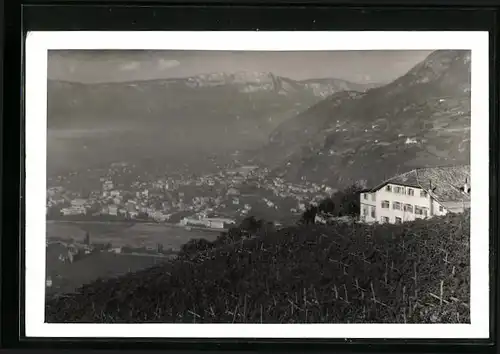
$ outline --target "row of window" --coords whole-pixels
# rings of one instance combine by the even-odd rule
[[[415,190],[412,188],[407,188],[400,186],[394,186],[388,185],[385,187],[385,191],[390,192],[392,192],[398,194],[403,194],[411,196],[415,196]],[[425,197],[425,199],[428,195],[428,193],[424,190],[420,190],[420,197]]]
[[[416,215],[422,215],[425,217],[429,216],[428,208],[424,207],[415,206],[414,211]],[[408,204],[404,204],[404,211],[409,213],[413,213],[413,206]],[[370,214],[371,218],[375,219],[376,217],[376,211],[375,207],[371,207]],[[364,216],[368,215],[368,207],[364,206],[362,211],[362,215]],[[392,209],[397,210],[401,210],[401,208],[398,209],[394,208]],[[440,207],[440,211],[442,211],[442,207]]]
[[[381,222],[384,223],[389,223],[389,217],[382,216],[381,218]],[[398,217],[395,218],[395,223],[397,224],[401,224],[402,222],[402,218]]]
[[[401,210],[406,212],[413,213],[413,212],[417,215],[422,215],[427,216],[428,214],[428,207],[414,206],[410,204],[405,204],[396,201],[392,203],[392,209],[395,210]],[[381,202],[381,207],[384,209],[389,209],[390,207],[390,202],[386,200],[385,200]],[[439,212],[443,212],[444,209],[443,206],[439,206]]]
[[[380,222],[383,223],[389,223],[390,221],[389,217],[383,216],[380,218]],[[400,217],[396,217],[395,220],[395,224],[401,224],[402,222],[402,218]],[[365,217],[363,217],[363,220],[365,220]]]
[[[388,185],[385,187],[385,191],[389,192],[393,192],[393,193],[406,195],[410,196],[414,196],[415,194],[415,189],[411,188],[407,188],[400,186],[394,186]],[[371,195],[371,199],[372,201],[376,201],[376,197],[375,193],[365,193],[364,192],[363,197],[364,201],[369,199],[369,195]],[[420,190],[420,197],[426,198],[428,197],[428,193],[424,190]]]

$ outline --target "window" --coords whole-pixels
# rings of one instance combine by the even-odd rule
[[[405,188],[400,186],[396,186],[398,187],[394,187],[394,193],[401,194],[405,194]]]
[[[387,185],[385,189],[387,192],[391,192],[392,190],[391,186],[389,185]]]
[[[389,222],[389,218],[384,216],[382,217],[381,218],[381,222],[384,223],[388,223]]]
[[[407,212],[413,213],[413,206],[410,204],[405,204],[404,207],[404,211]]]
[[[401,203],[399,202],[393,202],[393,210],[401,210]]]
[[[407,191],[408,195],[410,196],[414,196],[414,189],[409,188]]]
[[[443,206],[439,206],[439,212],[443,212],[444,210]]]
[[[400,217],[396,217],[395,219],[395,223],[397,224],[401,224],[402,223],[402,219]]]
[[[426,217],[428,216],[428,209],[424,207],[415,206],[415,214],[418,215],[422,215]]]
[[[376,201],[376,197],[375,193],[372,193],[371,195],[372,199],[371,197],[372,201]]]
[[[387,209],[389,208],[390,204],[390,202],[386,200],[385,200],[381,202],[381,207]]]
[[[368,213],[368,207],[367,206],[363,206],[363,215],[367,215]]]
[[[366,201],[368,199],[368,195],[369,194],[365,193],[364,192],[363,197]]]
[[[373,207],[371,209],[371,216],[372,218],[376,218],[376,209],[377,208]]]
[[[420,193],[420,197],[422,197],[427,198],[428,194],[425,190],[421,190]]]

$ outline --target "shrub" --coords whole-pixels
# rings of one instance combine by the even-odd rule
[[[182,246],[180,251],[178,255],[180,257],[187,257],[192,256],[199,252],[204,251],[205,251],[214,247],[213,243],[205,239],[192,239]]]
[[[351,217],[359,216],[360,210],[360,204],[359,195],[362,190],[361,186],[355,184],[343,190],[337,192],[329,198],[325,198],[318,206],[319,212],[326,213],[336,217],[353,216]]]
[[[258,231],[262,226],[263,222],[262,220],[258,220],[253,216],[249,216],[243,220],[239,226],[239,230],[240,229],[249,233],[252,234]]]

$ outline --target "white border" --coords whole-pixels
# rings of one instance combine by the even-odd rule
[[[489,338],[489,285],[488,281],[489,243],[489,159],[489,115],[488,32],[400,32],[29,32],[26,41],[26,232],[25,268],[26,272],[25,331],[27,337],[144,337],[287,338]],[[91,324],[44,324],[45,260],[45,211],[46,171],[47,53],[49,49],[75,49],[226,50],[316,51],[323,50],[407,50],[464,49],[472,51],[472,90],[471,165],[472,169],[471,278],[471,324],[451,325],[337,324],[277,324]]]

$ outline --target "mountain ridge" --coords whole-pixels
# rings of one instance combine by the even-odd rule
[[[218,77],[231,78],[240,78],[246,76],[250,78],[248,81],[251,81],[251,77],[252,75],[256,77],[273,77],[281,79],[300,83],[325,82],[342,82],[348,85],[356,85],[360,87],[372,88],[385,84],[383,83],[364,83],[340,78],[328,77],[322,77],[303,79],[294,79],[280,75],[276,75],[271,72],[261,71],[237,71],[232,73],[216,72],[209,72],[195,75],[166,78],[148,79],[134,80],[112,81],[87,82],[64,80],[51,78],[47,81],[53,82],[57,82],[69,84],[74,84],[90,86],[97,85],[129,84],[135,84],[152,82],[171,81],[180,81],[199,78],[214,78]]]
[[[397,172],[411,167],[453,163],[467,163],[470,159],[470,60],[470,51],[435,51],[401,77],[386,85],[363,92],[346,91],[334,94],[280,125],[271,133],[269,143],[257,157],[276,167],[274,173],[293,179],[310,179],[318,181],[333,181],[341,185],[362,179],[377,181]]]

